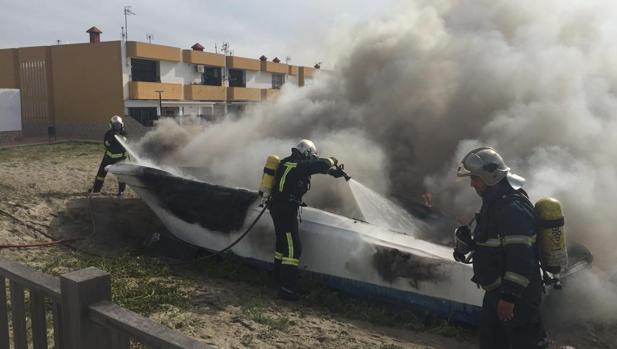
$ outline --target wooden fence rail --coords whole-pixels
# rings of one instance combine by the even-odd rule
[[[121,307],[111,302],[111,280],[109,274],[95,268],[88,268],[62,275],[58,278],[48,275],[16,262],[0,258],[0,349],[10,349],[10,331],[12,327],[12,341],[14,349],[27,349],[29,341],[34,349],[48,348],[48,312],[53,326],[53,347],[64,349],[128,349],[131,338],[149,348],[173,349],[188,348],[212,348],[207,345]],[[10,297],[10,305],[7,296],[7,280]],[[26,307],[26,291],[27,289],[29,308]],[[27,335],[30,327],[30,339]]]

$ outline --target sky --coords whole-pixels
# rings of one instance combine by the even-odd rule
[[[334,28],[356,25],[376,17],[380,17],[391,11],[394,0],[345,0],[333,1],[319,0],[303,1],[299,0],[281,1],[267,0],[255,1],[227,0],[223,1],[207,0],[179,0],[175,1],[151,0],[102,1],[84,0],[0,0],[0,48],[54,45],[59,39],[63,44],[87,42],[89,36],[84,32],[94,25],[103,32],[101,37],[103,41],[120,40],[124,21],[123,8],[128,5],[135,14],[128,17],[128,40],[148,42],[147,35],[152,34],[152,43],[188,48],[198,41],[211,53],[224,42],[229,42],[234,55],[255,58],[265,55],[270,59],[277,57],[284,61],[287,56],[291,57],[290,64],[311,66],[320,61],[323,67],[332,67],[333,59],[328,53],[328,33]]]

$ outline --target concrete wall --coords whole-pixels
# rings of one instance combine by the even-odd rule
[[[0,49],[0,88],[19,88],[19,79],[17,73],[17,49]]]
[[[82,44],[51,46],[51,60],[53,68],[53,86],[55,106],[55,120],[57,124],[86,123],[98,123],[107,124],[110,117],[116,114],[120,115],[123,111],[123,98],[121,45],[120,41]]]
[[[13,131],[17,131],[21,132],[22,128],[21,115],[21,102],[20,91],[17,89],[0,89],[0,132]]]

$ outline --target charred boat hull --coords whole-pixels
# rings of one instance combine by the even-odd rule
[[[302,210],[302,219],[299,226],[303,247],[300,269],[319,275],[327,285],[352,293],[404,304],[419,306],[452,320],[469,323],[475,323],[482,301],[483,292],[470,282],[472,271],[470,266],[452,261],[451,248],[422,240],[360,221],[312,208],[307,207]],[[180,239],[193,245],[212,251],[218,251],[233,242],[257,216],[261,210],[257,193],[249,190],[224,187],[186,178],[159,169],[127,163],[113,165],[110,171],[129,185],[142,198],[161,220],[170,232]],[[249,234],[231,250],[234,254],[262,265],[271,264],[273,259],[274,237],[271,218],[264,215]]]

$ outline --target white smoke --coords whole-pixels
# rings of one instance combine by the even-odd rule
[[[270,152],[285,156],[300,138],[314,139],[322,155],[338,157],[355,179],[411,208],[425,190],[433,192],[434,205],[465,216],[478,208],[479,200],[466,182],[455,181],[456,164],[466,152],[479,145],[491,145],[502,154],[514,172],[528,178],[527,188],[534,201],[544,196],[556,196],[563,204],[570,239],[579,241],[592,250],[597,265],[609,271],[617,264],[616,237],[613,219],[617,198],[617,137],[610,136],[617,133],[617,3],[606,1],[439,0],[401,2],[391,17],[336,29],[328,39],[337,64],[333,71],[320,73],[309,87],[297,88],[286,85],[278,101],[253,107],[241,115],[206,127],[198,135],[186,134],[160,158],[161,162],[205,166],[224,184],[256,188],[265,159]],[[316,201],[337,188],[334,180],[322,179],[313,185],[312,194]],[[165,134],[170,125],[162,124],[157,132]]]

